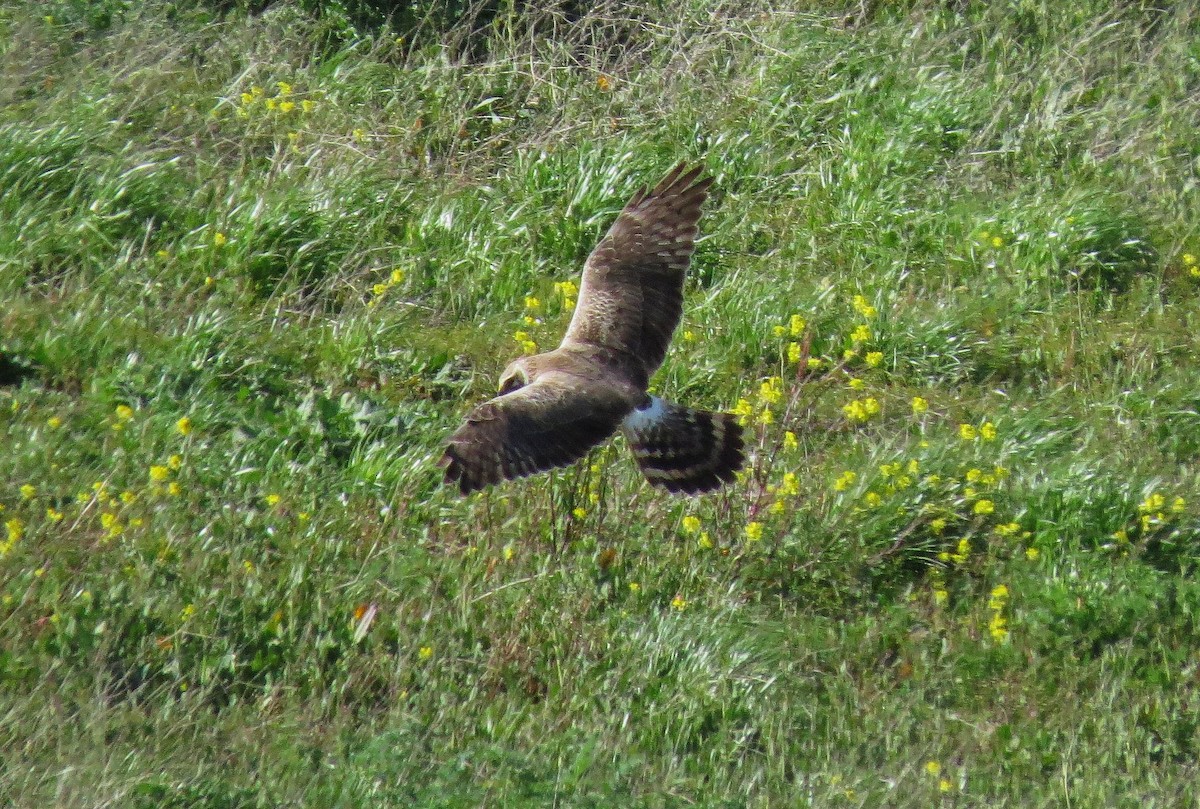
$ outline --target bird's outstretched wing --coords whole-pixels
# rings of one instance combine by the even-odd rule
[[[693,252],[701,206],[713,179],[697,179],[703,169],[680,164],[649,192],[644,189],[635,194],[585,262],[577,307],[561,345],[586,343],[622,351],[643,360],[647,378],[660,366],[681,315],[684,277]]]
[[[513,392],[494,398],[475,407],[467,416],[465,424],[451,436],[442,459],[447,483],[456,482],[463,494],[509,479],[526,476],[552,468],[571,464],[615,432],[624,417],[634,406],[633,400],[609,385],[561,372],[544,373],[534,382]]]

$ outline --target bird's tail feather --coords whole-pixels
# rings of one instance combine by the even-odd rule
[[[744,462],[742,429],[733,415],[685,407],[652,397],[649,404],[632,412],[623,422],[622,430],[641,470],[651,484],[664,487],[669,491],[693,494],[709,491],[732,480]]]

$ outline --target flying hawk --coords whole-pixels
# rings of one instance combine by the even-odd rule
[[[674,492],[699,494],[731,481],[744,462],[742,429],[733,415],[680,406],[647,393],[648,380],[660,365],[681,316],[684,278],[693,250],[700,210],[713,179],[700,177],[701,167],[678,166],[650,191],[643,188],[635,194],[585,262],[576,310],[560,346],[555,350],[514,360],[500,377],[499,395],[469,411],[465,424],[450,437],[441,461],[447,483],[457,483],[463,495],[499,482],[573,463],[620,428],[648,482]]]

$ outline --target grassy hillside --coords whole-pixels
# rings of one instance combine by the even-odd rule
[[[1200,12],[1190,4],[1008,1],[815,4],[693,0],[684,12],[607,3],[577,22],[548,10],[498,14],[490,26],[344,37],[285,3],[258,15],[116,3],[0,4],[0,750],[0,794],[17,806],[1021,806],[1187,806],[1200,801],[1200,527]],[[558,342],[582,260],[630,194],[685,159],[715,177],[675,345],[653,386],[674,400],[739,411],[752,434],[753,464],[735,487],[690,500],[648,489],[619,441],[574,468],[463,499],[440,484],[439,446],[514,355]]]

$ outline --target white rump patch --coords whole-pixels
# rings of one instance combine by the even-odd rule
[[[655,425],[662,420],[666,412],[666,403],[660,398],[656,396],[651,396],[649,406],[641,409],[635,409],[626,416],[623,421],[623,427],[631,432],[638,433]]]

